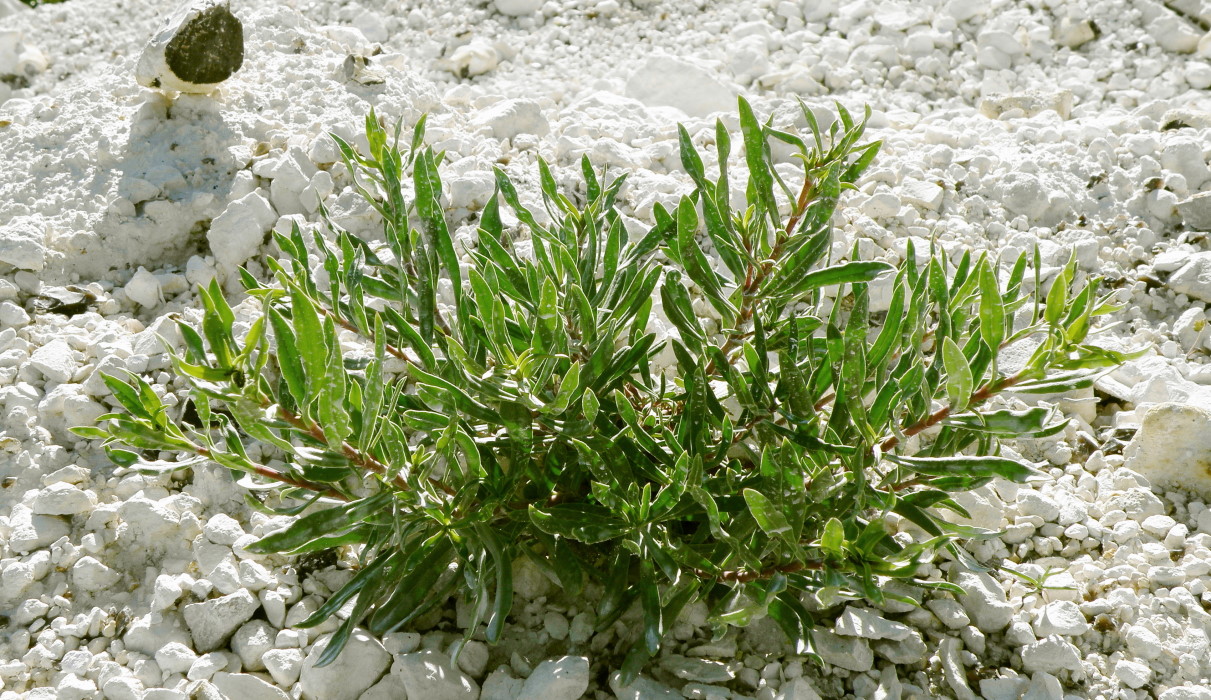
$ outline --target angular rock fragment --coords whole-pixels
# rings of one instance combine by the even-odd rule
[[[208,93],[239,69],[243,61],[243,27],[239,19],[231,13],[228,0],[192,0],[180,6],[166,21],[162,28],[147,44],[136,67],[136,80],[143,86],[192,93]]]

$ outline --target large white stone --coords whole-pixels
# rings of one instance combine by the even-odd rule
[[[1124,450],[1125,466],[1145,476],[1154,484],[1164,487],[1176,486],[1211,494],[1211,408],[1181,403],[1158,403],[1145,410],[1139,429]]]
[[[1211,252],[1204,251],[1190,255],[1184,265],[1170,276],[1167,282],[1169,288],[1178,293],[1207,302],[1211,302]]]
[[[1043,608],[1042,612],[1034,623],[1034,632],[1040,637],[1046,637],[1051,635],[1074,636],[1083,634],[1089,630],[1090,626],[1077,604],[1071,601],[1058,601],[1049,604]]]
[[[621,685],[621,672],[615,671],[609,676],[609,685],[610,689],[618,700],[682,700],[682,694],[670,687],[641,675],[636,678],[630,685]]]
[[[1186,226],[1191,229],[1201,231],[1211,231],[1211,192],[1201,192],[1177,203],[1177,210]]]
[[[864,673],[873,667],[873,654],[866,640],[861,638],[840,636],[828,631],[817,629],[812,634],[815,650],[828,665],[835,666],[859,673]]]
[[[228,595],[184,606],[183,613],[193,638],[196,651],[207,652],[221,648],[231,637],[238,628],[251,618],[259,606],[257,598],[247,591],[242,589]]]
[[[668,56],[653,56],[635,71],[628,80],[625,91],[626,96],[636,99],[651,107],[661,106],[674,107],[692,117],[704,117],[715,112],[729,112],[735,109],[736,102],[733,91],[704,69],[680,59]]]
[[[34,352],[30,358],[30,365],[36,369],[49,380],[61,383],[69,382],[77,369],[77,363],[74,352],[63,339],[55,339],[47,343]]]
[[[1073,645],[1057,636],[1052,636],[1024,646],[1021,650],[1023,668],[1029,672],[1040,671],[1050,673],[1056,673],[1060,671],[1075,671],[1080,669],[1081,656],[1079,650]]]
[[[75,515],[90,511],[97,503],[96,495],[92,491],[83,490],[70,483],[58,482],[39,490],[30,502],[31,508],[35,514],[46,515]]]
[[[799,677],[790,680],[782,685],[778,692],[774,697],[774,700],[821,700],[820,696],[809,680],[803,677]]]
[[[415,653],[399,655],[392,666],[391,672],[402,680],[409,698],[425,698],[435,700],[474,700],[479,696],[480,688],[475,681],[453,665],[445,654],[432,650],[423,650]]]
[[[207,237],[212,252],[221,270],[229,274],[258,252],[266,234],[277,220],[277,215],[267,199],[258,191],[250,193],[228,205],[224,212],[212,221]]]
[[[874,640],[884,639],[897,640],[908,639],[912,629],[902,623],[887,620],[873,611],[864,608],[848,607],[838,618],[834,626],[834,633]]]
[[[42,270],[45,264],[46,253],[45,246],[45,229],[29,217],[16,217],[4,225],[0,226],[0,263],[5,263],[16,268],[37,272]]]
[[[505,99],[488,106],[477,114],[474,120],[476,124],[490,128],[494,137],[500,139],[512,139],[521,134],[528,134],[542,136],[549,132],[549,125],[538,103],[532,100],[518,99]]]
[[[545,660],[534,669],[523,685],[519,697],[524,698],[542,698],[546,700],[578,700],[587,690],[590,678],[589,673],[589,659],[581,656],[566,656],[558,658]]]
[[[79,590],[90,592],[100,591],[115,585],[121,578],[120,574],[97,559],[90,556],[83,556],[72,566],[72,581],[75,588]]]
[[[239,673],[216,672],[209,681],[224,695],[233,700],[289,700],[287,693],[281,689],[252,674]]]
[[[324,635],[315,644],[303,663],[300,680],[304,700],[357,700],[361,694],[375,684],[387,669],[391,661],[391,657],[377,640],[362,630],[356,628],[349,638],[347,645],[332,663],[318,668],[316,664],[330,641],[331,635]],[[413,695],[409,688],[409,697],[428,697],[422,694]]]
[[[997,632],[1004,629],[1012,620],[1014,611],[1013,606],[1007,601],[1005,592],[997,581],[987,573],[962,571],[957,574],[955,583],[964,589],[965,594],[959,597],[959,602],[963,605],[974,625],[982,631],[988,633]]]

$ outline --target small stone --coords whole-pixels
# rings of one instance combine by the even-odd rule
[[[240,627],[233,635],[231,641],[232,650],[240,657],[244,670],[259,671],[265,668],[261,660],[262,655],[275,647],[276,630],[263,620],[252,620]]]
[[[901,198],[904,202],[921,207],[930,211],[938,211],[942,203],[944,195],[943,188],[934,183],[910,179],[905,179],[900,188]]]
[[[1163,692],[1158,696],[1158,700],[1211,700],[1211,688],[1203,687],[1179,686],[1167,690]]]
[[[40,272],[45,264],[46,253],[45,244],[45,226],[38,224],[32,217],[15,217],[0,228],[0,262],[19,269]]]
[[[224,695],[229,698],[244,700],[289,700],[287,693],[281,689],[252,674],[239,673],[216,672],[209,681]]]
[[[65,341],[61,339],[54,339],[39,348],[30,356],[29,364],[49,380],[60,383],[69,382],[74,374],[77,367],[74,353]]]
[[[261,659],[264,666],[276,683],[287,688],[292,685],[299,679],[305,654],[299,649],[289,648],[287,649],[273,649],[265,652]]]
[[[195,0],[179,7],[166,21],[145,47],[136,67],[136,81],[147,87],[193,93],[209,93],[241,67],[244,56],[242,22],[230,11],[229,0]]]
[[[631,684],[624,686],[620,683],[621,672],[615,671],[609,676],[609,687],[618,700],[682,700],[684,696],[677,691],[663,684],[641,675],[636,678]]]
[[[210,652],[197,658],[191,666],[186,674],[187,678],[192,681],[208,680],[216,673],[226,667],[228,660],[225,654],[221,652]]]
[[[1133,625],[1124,633],[1123,637],[1129,651],[1137,657],[1148,660],[1152,660],[1160,656],[1165,651],[1157,634],[1145,627],[1138,625]]]
[[[873,647],[875,652],[895,665],[909,665],[919,663],[925,660],[928,655],[929,648],[926,644],[922,635],[919,631],[914,629],[907,639],[899,641],[885,641],[877,642]]]
[[[663,669],[682,679],[704,683],[726,683],[735,678],[735,672],[727,663],[699,658],[692,658],[674,654],[670,654],[660,659],[660,664]]]
[[[1054,521],[1058,517],[1060,510],[1059,506],[1051,499],[1031,489],[1023,489],[1018,493],[1017,504],[1017,511],[1024,516],[1039,516],[1046,522]]]
[[[203,533],[209,541],[215,544],[228,546],[232,545],[246,533],[238,521],[228,515],[220,513],[211,517],[203,527]]]
[[[92,592],[104,590],[116,584],[121,578],[120,574],[92,556],[83,556],[72,567],[72,581],[75,587],[82,591]]]
[[[539,664],[525,681],[519,698],[541,698],[545,700],[577,700],[586,692],[590,679],[588,658],[580,656],[567,656],[546,660]]]
[[[198,603],[184,606],[183,613],[193,638],[196,651],[207,652],[221,648],[241,625],[250,619],[259,607],[257,599],[248,591],[241,589],[228,595]]]
[[[452,667],[449,657],[439,652],[431,650],[425,650],[397,656],[392,668],[392,674],[397,675],[402,680],[409,698],[424,698],[428,700],[474,700],[479,694],[479,688],[474,680],[456,668]],[[317,700],[321,698],[327,700],[328,696],[316,696]],[[344,696],[354,700],[356,695]]]
[[[1071,49],[1077,49],[1086,43],[1095,39],[1096,35],[1090,22],[1085,19],[1075,19],[1068,17],[1062,17],[1055,31],[1054,36],[1057,42]]]
[[[1201,192],[1177,203],[1178,212],[1188,229],[1200,231],[1211,231],[1211,192]]]
[[[303,663],[300,678],[304,700],[357,700],[361,694],[377,682],[391,663],[391,657],[377,640],[362,630],[356,628],[349,638],[346,646],[331,664],[321,667],[315,666],[331,639],[332,634],[325,634],[318,639]],[[413,697],[427,697],[419,694]],[[411,688],[408,695],[412,696]]]
[[[474,118],[474,123],[489,128],[496,139],[513,139],[520,134],[543,136],[549,132],[549,125],[539,104],[533,100],[515,99],[506,99],[495,103],[480,111]]]
[[[148,271],[141,265],[124,288],[125,293],[128,298],[146,308],[153,308],[161,304],[164,300],[160,282],[155,275]]]
[[[1090,626],[1076,603],[1069,601],[1058,601],[1047,605],[1034,623],[1034,633],[1040,637],[1047,637],[1051,635],[1076,636],[1083,634],[1089,630]]]
[[[544,5],[544,0],[493,0],[497,10],[503,14],[514,16],[523,16],[530,15],[538,11]]]
[[[776,695],[774,696],[774,700],[821,700],[820,696],[809,680],[802,677],[792,679],[788,682],[783,684]]]
[[[518,700],[521,696],[521,692],[524,682],[520,679],[513,677],[507,665],[503,665],[490,673],[483,683],[479,700]]]
[[[697,66],[677,58],[666,56],[653,56],[638,68],[627,81],[625,95],[652,107],[662,106],[675,107],[691,117],[705,117],[714,112],[729,112],[735,108],[735,100],[732,90],[718,81],[713,74]]]
[[[546,614],[543,619],[544,625],[544,629],[552,639],[559,640],[564,640],[569,635],[570,627],[566,617],[559,613],[552,611]]]
[[[1058,636],[1052,636],[1027,645],[1021,649],[1023,668],[1030,672],[1041,671],[1050,673],[1079,670],[1081,658],[1079,650],[1069,642],[1065,641]]]
[[[1007,601],[1005,592],[997,581],[987,573],[962,571],[957,574],[956,583],[966,591],[959,599],[976,627],[987,633],[998,632],[1006,627],[1012,621],[1014,610],[1012,605]]]
[[[164,645],[161,649],[157,650],[154,657],[163,672],[167,674],[186,673],[198,658],[197,654],[187,646],[178,642],[172,642]]]
[[[873,667],[873,653],[865,639],[852,637],[843,637],[824,630],[815,630],[812,634],[815,650],[827,664],[859,673],[864,673]]]
[[[954,694],[955,700],[975,700],[976,696],[969,687],[959,654],[959,640],[953,637],[944,637],[941,642],[938,653],[938,657],[941,663],[944,677]]]
[[[951,629],[960,629],[970,624],[970,619],[960,604],[953,600],[945,598],[936,598],[926,602],[926,607],[945,625]]]
[[[887,620],[881,616],[867,609],[852,607],[848,607],[838,618],[834,626],[834,632],[841,635],[860,637],[866,639],[877,640],[881,639],[900,640],[907,639],[911,633],[911,628],[901,623]]]
[[[212,221],[207,237],[219,268],[229,275],[259,250],[265,235],[277,220],[277,215],[267,199],[258,191],[254,191],[230,203],[222,213]]]
[[[1114,676],[1120,680],[1130,688],[1137,689],[1147,684],[1151,679],[1153,672],[1147,665],[1132,661],[1126,660],[1121,660],[1115,664],[1113,671]]]
[[[44,515],[75,515],[91,511],[96,506],[97,498],[91,491],[82,490],[73,484],[58,482],[39,490],[30,503],[31,508],[35,514]]]
[[[489,651],[487,645],[477,640],[471,640],[459,643],[461,647],[457,662],[459,668],[473,678],[478,679],[484,676],[489,658]]]
[[[1058,678],[1046,672],[1034,672],[1031,681],[1022,697],[1022,700],[1063,700],[1064,695],[1062,685]]]
[[[1211,302],[1211,252],[1200,252],[1189,255],[1185,264],[1170,276],[1166,284],[1172,291],[1206,302]]]

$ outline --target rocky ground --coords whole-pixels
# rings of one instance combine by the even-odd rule
[[[1211,301],[1211,4],[1197,0],[922,0],[917,2],[593,0],[233,1],[245,30],[244,66],[210,96],[168,95],[135,83],[135,62],[165,10],[152,0],[76,0],[31,10],[13,0],[0,0],[0,635],[0,699],[442,699],[873,698],[1211,700],[1211,339],[1204,307]],[[249,511],[227,472],[205,464],[175,477],[147,477],[113,468],[95,445],[66,432],[116,406],[98,373],[126,369],[148,378],[171,404],[180,390],[155,334],[200,314],[193,286],[217,276],[230,290],[236,265],[261,275],[264,233],[314,221],[321,202],[342,226],[370,237],[376,232],[373,212],[354,194],[327,131],[355,141],[367,109],[409,125],[428,112],[430,142],[449,154],[445,177],[451,218],[469,238],[472,217],[492,193],[493,164],[532,184],[540,153],[570,182],[581,154],[632,176],[621,197],[629,225],[647,224],[655,202],[669,204],[691,188],[677,161],[676,123],[705,144],[717,115],[734,128],[735,94],[795,129],[796,95],[823,118],[837,99],[853,111],[872,106],[869,135],[885,142],[880,157],[838,212],[838,247],[895,262],[934,235],[949,255],[988,250],[1005,261],[1038,243],[1048,273],[1075,253],[1082,273],[1102,275],[1126,305],[1100,343],[1150,350],[1082,394],[1048,398],[1074,420],[1064,434],[1008,446],[1049,474],[1027,487],[998,482],[962,498],[975,523],[1007,534],[969,548],[993,573],[975,573],[941,557],[925,573],[963,585],[966,596],[930,596],[920,607],[851,605],[816,639],[826,670],[792,653],[774,624],[763,621],[712,642],[702,607],[687,610],[657,663],[631,687],[618,685],[616,646],[632,619],[594,636],[591,601],[564,600],[536,570],[518,569],[516,611],[503,645],[468,642],[455,667],[448,661],[465,613],[455,605],[383,640],[359,635],[334,667],[313,667],[336,621],[308,630],[292,628],[352,575],[344,561],[254,555],[244,548],[283,522]]]

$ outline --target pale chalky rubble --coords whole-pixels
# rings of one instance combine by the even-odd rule
[[[0,2],[0,507],[0,700],[375,699],[759,699],[1205,700],[1211,697],[1211,339],[1206,309],[1211,293],[1211,5],[1193,0],[755,0],[751,2],[636,0],[232,1],[211,78],[180,74],[165,52],[190,15],[166,21],[154,0],[73,0],[32,10],[13,0]],[[359,127],[368,109],[409,126],[427,112],[429,144],[446,152],[445,194],[461,255],[475,245],[475,215],[493,193],[492,166],[506,167],[530,205],[536,201],[536,158],[546,157],[562,185],[576,181],[580,156],[631,176],[619,199],[632,236],[692,187],[678,165],[677,122],[702,146],[711,145],[715,117],[735,130],[737,94],[784,128],[805,128],[795,97],[828,121],[836,99],[855,112],[872,107],[869,135],[885,144],[871,171],[841,202],[834,253],[901,261],[911,239],[921,255],[932,236],[949,256],[988,251],[1004,265],[1038,244],[1046,280],[1073,255],[1081,275],[1099,273],[1125,306],[1098,343],[1149,351],[1082,392],[1044,398],[1073,421],[1056,437],[1007,443],[1004,451],[1039,465],[1046,477],[1024,486],[999,481],[957,498],[978,526],[1006,532],[1002,539],[968,545],[989,572],[971,571],[941,555],[923,573],[962,586],[963,596],[900,591],[922,603],[850,604],[823,622],[815,643],[827,670],[796,654],[769,619],[712,641],[704,606],[691,605],[668,631],[665,651],[636,682],[623,687],[617,672],[638,611],[596,635],[593,599],[567,600],[526,561],[516,567],[517,602],[500,645],[460,641],[470,611],[456,602],[380,639],[359,631],[335,666],[315,667],[340,618],[309,629],[295,627],[353,575],[349,560],[260,556],[247,546],[288,522],[249,511],[228,472],[205,462],[160,478],[113,468],[97,445],[67,432],[117,406],[99,374],[128,370],[146,378],[171,406],[183,395],[158,336],[179,345],[174,318],[199,319],[196,286],[217,279],[239,302],[238,265],[263,276],[272,232],[312,226],[322,205],[340,225],[368,239],[381,235],[374,210],[357,196],[328,131],[366,149]],[[658,305],[649,329],[665,338],[677,335]],[[871,306],[886,311],[890,289],[875,284]],[[256,309],[242,300],[236,323],[246,330]],[[1021,407],[1039,397],[1009,395],[995,405]],[[700,299],[694,309],[709,322],[714,310]]]

